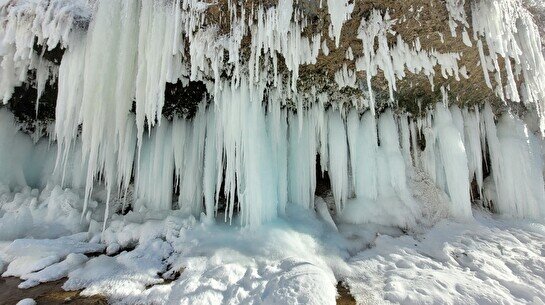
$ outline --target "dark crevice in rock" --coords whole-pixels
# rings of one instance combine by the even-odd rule
[[[36,38],[33,46],[33,50],[39,55],[43,58],[57,65],[60,65],[63,56],[65,51],[65,48],[61,47],[59,44],[54,48],[52,50],[48,50],[48,47],[44,45],[38,44],[38,42]]]
[[[200,81],[191,81],[185,85],[182,81],[178,81],[176,84],[168,83],[166,84],[165,93],[165,103],[162,110],[162,115],[171,121],[175,116],[190,118],[194,116],[198,108],[198,106],[207,95],[206,85]]]
[[[56,80],[50,81],[46,83],[44,90],[38,102],[38,111],[36,114],[36,103],[38,92],[36,88],[32,85],[35,79],[35,71],[29,71],[27,82],[15,88],[12,97],[5,106],[11,111],[19,122],[25,125],[27,132],[34,132],[35,122],[50,122],[54,121],[55,115],[55,109],[58,89]]]

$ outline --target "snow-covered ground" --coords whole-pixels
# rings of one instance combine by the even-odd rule
[[[83,295],[103,294],[114,304],[335,304],[336,286],[339,281],[347,283],[356,300],[362,304],[541,304],[545,302],[545,224],[539,222],[499,219],[485,211],[472,210],[476,220],[463,223],[443,219],[432,227],[421,226],[406,233],[393,227],[339,224],[338,231],[319,216],[294,206],[287,208],[287,215],[257,228],[242,228],[221,223],[200,222],[177,211],[115,215],[105,232],[101,234],[101,225],[93,220],[80,220],[81,198],[75,191],[46,188],[43,192],[21,189],[14,193],[3,187],[0,192],[0,221],[1,233],[0,251],[2,276],[16,276],[22,279],[22,289],[44,282],[68,277],[63,287],[68,290],[83,289]]]

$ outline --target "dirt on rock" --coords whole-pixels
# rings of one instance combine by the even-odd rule
[[[38,305],[70,304],[87,305],[104,305],[108,304],[107,300],[104,296],[94,295],[96,296],[85,297],[80,295],[80,291],[66,291],[61,288],[66,279],[45,283],[39,285],[28,289],[19,289],[17,286],[22,282],[17,278],[9,277],[7,278],[0,278],[0,305],[15,305],[21,300],[27,298],[31,298],[35,300]]]

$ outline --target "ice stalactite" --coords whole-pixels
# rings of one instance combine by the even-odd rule
[[[434,128],[436,132],[435,142],[425,143],[428,145],[436,145],[435,149],[436,173],[436,181],[441,188],[448,194],[452,202],[451,210],[453,215],[460,219],[471,219],[471,204],[469,190],[470,190],[468,162],[466,152],[462,138],[463,132],[463,126],[457,126],[452,117],[451,112],[439,103],[436,106],[434,121]],[[457,109],[456,114],[461,110]]]
[[[190,125],[178,121],[177,123],[179,133],[173,133],[173,143],[181,142],[183,145],[180,150],[176,150],[175,159],[179,159],[178,165],[176,172],[179,173],[178,179],[178,187],[179,191],[178,202],[178,206],[182,209],[197,216],[202,212],[203,188],[203,183],[205,142],[205,137],[207,133],[207,113],[204,105],[201,105]],[[181,140],[182,137],[186,139]]]
[[[181,35],[178,22],[179,1],[159,1],[147,0],[141,1],[140,11],[138,15],[139,1],[117,1],[123,5],[122,12],[128,11],[133,12],[132,6],[136,6],[135,15],[125,15],[127,21],[132,23],[138,21],[134,26],[132,33],[126,34],[134,40],[132,52],[137,54],[136,79],[131,81],[135,84],[136,121],[140,140],[144,131],[144,122],[147,121],[148,128],[154,126],[156,122],[160,123],[162,114],[161,113],[164,103],[166,82],[175,83],[182,72],[182,56],[180,52],[183,46],[179,41]],[[128,66],[135,65],[133,60]],[[134,76],[134,72],[126,75]]]
[[[135,186],[136,201],[135,202],[135,210],[142,210],[147,208],[154,210],[170,210],[172,206],[173,180],[174,165],[173,146],[173,129],[171,124],[163,124],[154,129],[149,136],[145,134],[140,154],[136,177]],[[128,154],[134,156],[134,150]]]
[[[206,125],[206,131],[204,151],[203,186],[203,192],[205,212],[206,215],[209,220],[213,220],[213,219],[217,212],[216,200],[216,188],[219,189],[218,184],[221,184],[221,176],[218,178],[218,173],[222,170],[218,170],[218,154],[222,154],[220,150],[218,153],[218,142],[220,138],[217,135],[216,120],[216,116],[215,112],[211,112],[207,117]]]
[[[377,122],[372,114],[368,112],[360,119],[357,114],[349,114],[348,119],[348,135],[352,164],[351,164],[355,195],[347,201],[346,208],[342,211],[341,218],[345,221],[353,223],[362,223],[373,222],[387,225],[394,224],[408,226],[415,223],[419,213],[419,208],[411,195],[406,182],[406,169],[404,160],[400,150],[399,136],[397,126],[391,111],[387,111],[380,116],[377,129]]]
[[[307,209],[314,206],[314,196],[316,185],[316,148],[317,146],[315,121],[312,118],[312,113],[306,113],[301,116],[294,114],[290,114],[288,123],[289,133],[288,160],[288,201],[302,206]]]
[[[5,111],[0,110],[0,140],[2,141],[2,145],[0,145],[0,158],[5,161],[0,163],[0,181],[4,184],[10,187],[27,185],[27,179],[25,176],[23,164],[26,160],[30,159],[30,155],[32,151],[32,142],[29,138],[18,136],[19,132],[15,128],[13,115]]]
[[[242,225],[255,226],[271,220],[283,212],[287,204],[299,205],[308,210],[315,209],[315,196],[318,158],[326,160],[325,170],[331,181],[332,191],[339,219],[353,223],[373,222],[387,225],[410,226],[419,220],[420,205],[412,196],[407,180],[413,164],[429,173],[436,183],[450,198],[452,216],[464,220],[471,218],[470,199],[470,181],[476,179],[478,188],[499,214],[517,217],[540,217],[543,213],[544,186],[542,152],[537,138],[529,132],[522,121],[511,115],[504,115],[496,125],[489,105],[481,112],[466,109],[446,108],[440,102],[422,125],[412,122],[405,125],[406,115],[396,117],[390,109],[379,115],[377,119],[369,110],[361,116],[353,109],[345,117],[337,110],[325,110],[321,107],[304,110],[302,115],[290,113],[284,109],[264,106],[261,102],[263,91],[251,91],[243,78],[239,87],[224,91],[218,105],[202,103],[197,113],[191,120],[164,121],[145,135],[137,162],[137,138],[134,120],[130,120],[124,142],[110,171],[118,177],[127,177],[135,163],[134,177],[135,185],[133,207],[136,211],[169,210],[176,206],[186,213],[212,220],[219,214],[224,214],[227,221],[235,220]],[[3,182],[25,185],[30,182],[42,185],[54,177],[55,147],[38,149],[29,156],[32,145],[30,138],[13,132],[14,126],[8,114],[2,113],[6,125],[1,136],[2,143],[12,143],[14,149],[1,151],[3,158],[12,161],[2,177]],[[82,158],[82,142],[75,141],[67,157],[65,185],[84,187],[89,166]],[[480,145],[485,142],[491,161],[493,182],[497,193],[493,193],[483,181],[482,156],[486,151]],[[422,126],[426,140],[424,153],[415,145],[416,139],[404,139],[403,134],[417,134],[416,126]],[[41,173],[34,173],[23,165],[28,159],[43,163]],[[122,196],[131,180],[121,180],[123,184],[111,186],[113,193]],[[484,122],[485,134],[481,133],[480,120]],[[179,193],[178,200],[172,198],[175,191]],[[225,198],[225,205],[220,203],[220,197]]]
[[[494,115],[490,106],[486,105],[483,113],[486,131],[486,142],[491,160],[491,169],[495,187],[495,194],[485,199],[492,201],[493,209],[502,214],[521,218],[525,217],[538,218],[545,216],[545,207],[543,203],[545,199],[543,173],[543,153],[536,137],[530,133],[522,121],[508,113],[501,116],[497,125],[494,122]]]
[[[271,106],[267,116],[268,118],[268,129],[270,132],[272,148],[272,155],[273,167],[277,169],[274,179],[277,181],[276,190],[278,201],[278,215],[285,215],[285,208],[288,201],[288,161],[288,145],[284,145],[288,142],[287,109],[282,109],[279,103],[276,103]]]
[[[407,114],[402,114],[399,118],[400,141],[402,150],[403,157],[408,167],[413,165],[413,160],[411,156],[411,137],[409,123]],[[416,138],[416,135],[412,136]]]
[[[231,93],[226,95],[218,106],[218,111],[222,117],[218,126],[224,133],[224,161],[226,165],[225,184],[226,197],[229,198],[229,213],[233,213],[236,195],[238,200],[242,224],[255,226],[276,217],[278,210],[278,168],[274,167],[272,152],[273,152],[271,131],[267,129],[267,119],[265,110],[262,104],[263,96],[263,87],[252,91],[246,80],[242,78],[241,85],[237,88],[232,87],[226,90]]]
[[[533,22],[531,14],[525,9],[521,0],[480,0],[472,3],[472,22],[474,37],[478,45],[480,56],[480,62],[489,87],[493,87],[489,74],[494,72],[494,79],[496,83],[494,88],[497,95],[503,100],[508,100],[516,102],[523,102],[536,107],[541,119],[541,132],[545,132],[545,103],[545,60],[541,48],[541,40],[537,25]],[[488,47],[488,55],[483,51],[483,39]],[[502,75],[500,71],[505,71],[506,75]],[[505,85],[502,80],[508,81]],[[522,84],[519,89],[518,83]],[[503,67],[499,65],[503,62]]]
[[[462,109],[465,139],[464,143],[468,160],[469,176],[471,182],[474,178],[476,181],[480,198],[483,197],[482,191],[484,187],[483,180],[484,182],[483,165],[483,156],[482,158],[483,151],[481,143],[481,135],[480,131],[481,129],[479,108],[475,106],[474,111],[470,111],[466,108]]]
[[[332,0],[328,0],[327,3],[329,13],[331,22],[330,35],[335,41],[336,47],[339,47],[340,40],[342,28],[344,23],[350,19],[350,16],[354,8],[354,4],[349,2],[348,0],[342,0],[338,1]]]
[[[340,112],[336,111],[330,111],[328,117],[328,133],[329,155],[334,157],[329,159],[329,163],[328,170],[331,181],[331,188],[334,195],[336,208],[338,212],[341,212],[347,200],[349,193],[349,185],[348,181],[349,167],[349,162],[348,145],[345,126]]]

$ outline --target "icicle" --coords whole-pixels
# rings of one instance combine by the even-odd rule
[[[412,151],[413,163],[415,167],[420,168],[421,168],[421,164],[420,160],[419,149],[418,142],[417,144],[418,138],[417,131],[415,121],[411,119],[410,123],[410,127],[411,141]]]
[[[286,109],[282,110],[280,104],[276,101],[271,101],[270,108],[271,110],[268,115],[269,123],[268,127],[271,137],[272,149],[272,153],[277,176],[276,178],[278,202],[278,212],[280,215],[284,215],[287,202],[288,202],[288,145],[287,114]]]
[[[543,133],[545,125],[545,118],[544,113],[545,81],[543,77],[545,73],[545,61],[537,25],[533,22],[532,17],[520,0],[481,0],[472,2],[472,19],[474,38],[478,39],[477,46],[479,51],[481,64],[487,85],[492,88],[488,73],[496,71],[495,78],[497,85],[495,92],[502,99],[506,98],[516,102],[521,100],[515,78],[519,78],[523,83],[521,93],[530,93],[526,95],[522,94],[522,101],[527,104],[535,103],[539,113]],[[500,70],[505,70],[507,74],[507,86],[503,88]],[[483,40],[485,40],[489,53],[486,57],[484,53]],[[504,69],[500,69],[499,58],[503,59],[505,63]],[[516,77],[512,71],[520,71]]]
[[[309,209],[314,207],[314,194],[316,186],[316,134],[314,128],[311,124],[308,114],[301,118],[296,115],[290,114],[288,124],[289,128],[288,171],[288,198],[290,203],[297,204]],[[301,123],[301,129],[298,128]]]
[[[178,205],[183,210],[196,216],[199,216],[203,210],[203,179],[205,142],[207,118],[206,117],[205,104],[201,103],[195,116],[189,126],[187,131],[182,131],[182,135],[176,135],[174,141],[179,141],[181,136],[189,137],[184,142],[185,146],[183,152],[183,169],[180,173]]]
[[[486,103],[483,114],[486,127],[486,136],[492,167],[492,175],[495,186],[495,195],[487,191],[487,200],[491,201],[495,210],[501,214],[519,218],[538,218],[545,215],[545,208],[543,204],[545,197],[543,170],[543,161],[540,156],[536,138],[529,133],[523,122],[507,112],[500,118],[497,127],[494,123],[494,116],[490,105]]]
[[[172,207],[172,197],[174,162],[174,157],[172,143],[173,139],[172,134],[172,126],[169,124],[163,124],[153,129],[150,136],[146,136],[142,145],[140,163],[136,177],[136,191],[135,210],[139,211],[146,208],[152,210],[170,210]]]
[[[349,115],[348,130],[348,137],[350,148],[350,154],[355,154],[356,158],[351,157],[351,167],[353,176],[355,180],[355,198],[349,199],[341,214],[342,220],[354,223],[362,223],[373,222],[388,225],[393,224],[401,226],[407,226],[414,225],[416,218],[420,212],[409,191],[406,182],[405,163],[399,147],[399,134],[392,113],[389,109],[379,118],[380,147],[378,146],[377,131],[377,126],[374,115],[369,111],[365,113],[361,121],[356,120],[357,117],[352,114]],[[360,125],[357,133],[354,127],[356,124]]]
[[[387,189],[391,187],[404,203],[411,213],[407,217],[408,222],[412,222],[417,212],[417,209],[408,190],[406,182],[406,173],[405,166],[400,149],[398,128],[393,117],[391,110],[389,109],[380,116],[379,124],[380,146],[379,160],[383,162],[379,162],[379,185],[383,194],[387,194]],[[382,169],[387,169],[388,175],[380,174]],[[385,161],[388,164],[380,164]]]
[[[341,212],[348,197],[349,188],[348,173],[348,154],[347,139],[344,122],[342,120],[340,112],[331,110],[328,113],[328,120],[329,136],[328,140],[329,148],[329,155],[333,157],[329,159],[329,165],[328,170],[331,181],[331,186],[336,206],[337,212]]]
[[[204,157],[203,189],[204,201],[206,215],[208,220],[212,221],[215,215],[216,181],[218,173],[217,165],[217,156],[218,152],[217,147],[217,137],[215,112],[213,110],[209,110],[207,115]]]
[[[470,195],[469,193],[470,185],[468,177],[468,163],[466,153],[460,132],[452,120],[451,112],[440,103],[437,102],[434,119],[434,128],[437,133],[436,142],[437,140],[437,157],[436,161],[439,161],[437,178],[444,179],[444,186],[441,182],[439,184],[449,196],[452,202],[451,211],[453,216],[459,219],[466,220],[472,218]],[[433,141],[428,143],[433,146]]]
[[[479,119],[479,114],[475,112],[471,112],[464,108],[462,112],[463,116],[465,139],[465,144],[466,152],[468,157],[469,175],[470,180],[475,178],[478,186],[480,198],[483,198],[482,190],[484,186],[483,181],[482,155],[483,151],[481,145]]]
[[[330,16],[331,24],[332,31],[331,32],[330,37],[335,40],[335,44],[338,49],[339,46],[342,27],[345,21],[349,20],[351,14],[354,8],[354,4],[349,2],[348,0],[327,0],[328,11]]]
[[[351,182],[352,189],[356,192],[356,187],[358,184],[358,178],[356,174],[359,173],[358,167],[359,165],[359,158],[358,154],[359,150],[359,136],[360,121],[358,112],[355,110],[351,110],[348,115],[346,120],[347,132],[346,132],[349,145],[350,164],[352,181]]]
[[[410,135],[408,119],[407,114],[402,114],[399,118],[399,120],[400,124],[399,124],[401,140],[402,153],[407,166],[412,166],[411,152]]]
[[[422,127],[421,125],[422,132],[424,136],[426,145],[424,150],[421,156],[421,161],[422,167],[427,173],[432,180],[437,183],[436,163],[436,159],[435,146],[437,136],[435,131],[432,126],[432,115],[429,111],[424,121],[421,121]]]

